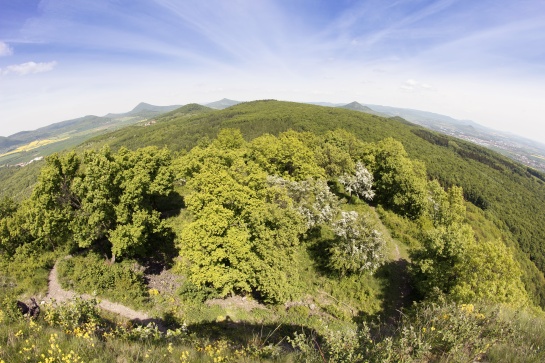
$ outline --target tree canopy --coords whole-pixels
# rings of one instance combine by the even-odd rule
[[[97,151],[87,152],[81,157],[72,152],[63,156],[56,154],[48,157],[32,196],[21,207],[24,222],[23,226],[28,232],[31,238],[53,248],[72,243],[81,248],[96,246],[108,250],[113,258],[142,255],[146,250],[149,237],[154,234],[160,234],[162,230],[159,211],[155,208],[158,197],[169,195],[172,190],[173,176],[170,169],[170,155],[168,151],[151,147],[132,151],[122,149],[114,155],[108,148]]]

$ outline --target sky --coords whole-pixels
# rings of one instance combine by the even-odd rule
[[[162,105],[212,102],[224,98],[237,100],[274,99],[302,102],[363,103],[416,109],[443,114],[545,142],[545,0],[359,0],[0,0],[0,137],[24,130],[32,130],[52,123],[83,116],[127,112],[141,102]]]

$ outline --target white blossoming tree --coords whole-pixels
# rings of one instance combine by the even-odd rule
[[[294,206],[297,211],[304,219],[308,230],[322,224],[330,224],[339,213],[339,200],[330,190],[326,182],[322,180],[309,179],[301,181],[291,181],[278,176],[268,176],[267,180],[270,186],[274,185],[282,187],[286,189],[290,197],[294,202]]]
[[[355,273],[372,272],[384,263],[384,241],[380,233],[371,227],[366,219],[359,215],[354,211],[350,212],[341,212],[341,218],[333,224],[333,230],[337,238],[335,242],[329,249],[330,254],[329,265],[330,268],[337,271],[343,275]]]
[[[347,192],[351,195],[354,193],[360,197],[368,201],[372,200],[375,195],[374,189],[372,191],[373,181],[373,176],[361,162],[357,162],[355,168],[355,173],[353,174],[346,173],[340,176],[338,180],[344,187]]]

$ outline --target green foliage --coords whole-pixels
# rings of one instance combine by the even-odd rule
[[[528,289],[535,293],[537,301],[545,302],[545,280],[542,275],[545,270],[545,230],[539,227],[545,223],[545,212],[541,207],[545,202],[545,184],[524,167],[501,156],[471,143],[445,136],[428,138],[423,129],[397,118],[388,119],[368,114],[340,109],[276,101],[258,101],[240,104],[225,110],[190,116],[184,112],[157,118],[157,124],[149,128],[131,127],[102,136],[87,143],[81,148],[97,148],[107,143],[115,150],[123,146],[133,149],[148,145],[166,147],[175,152],[185,152],[204,139],[213,139],[223,127],[239,128],[247,141],[267,133],[276,136],[288,130],[306,131],[303,143],[315,153],[316,164],[322,168],[328,177],[353,172],[353,167],[345,156],[349,154],[353,161],[366,159],[366,164],[372,172],[373,156],[365,142],[375,142],[391,136],[401,142],[410,158],[417,158],[425,162],[429,179],[438,179],[443,188],[458,184],[463,188],[465,199],[487,211],[487,218],[498,221],[498,225],[509,233],[508,239],[517,244],[517,258],[524,270],[524,279]],[[0,168],[1,193],[12,196],[19,201],[29,192],[37,177],[36,172],[41,163],[34,163],[24,168]],[[307,137],[310,132],[319,136],[324,136],[324,140]],[[541,271],[535,270],[534,265]]]
[[[115,225],[115,207],[116,199],[120,193],[116,177],[120,172],[119,165],[115,162],[114,157],[109,150],[105,148],[101,152],[85,153],[84,158],[85,170],[83,175],[77,177],[74,182],[73,192],[78,200],[78,209],[71,224],[71,228],[73,231],[73,237],[79,246],[85,248],[91,246],[95,241],[107,238],[108,233]]]
[[[194,284],[190,281],[186,279],[180,287],[178,288],[177,293],[185,302],[188,302],[200,304],[204,303],[207,300],[218,296],[216,290],[212,288],[203,288],[198,286]]]
[[[361,140],[359,140],[352,134],[343,129],[338,129],[326,132],[322,137],[305,138],[314,145],[315,155],[316,160],[319,166],[323,168],[330,179],[353,171],[355,166],[354,160],[360,160],[364,154],[367,147]]]
[[[465,278],[458,275],[458,270],[459,266],[466,262],[467,250],[470,244],[475,243],[472,230],[468,225],[462,224],[454,224],[449,226],[441,226],[426,232],[422,242],[422,248],[414,251],[411,255],[413,263],[413,272],[415,281],[420,292],[425,296],[433,294],[436,288],[443,293],[450,293],[454,287]]]
[[[172,190],[173,176],[170,170],[170,156],[168,151],[154,148],[145,148],[133,152],[122,148],[114,157],[107,148],[100,152],[87,153],[85,157],[86,172],[83,178],[77,180],[76,192],[81,202],[77,224],[76,236],[81,247],[87,247],[94,241],[107,238],[112,246],[112,257],[115,261],[115,256],[131,256],[142,255],[146,250],[148,237],[155,233],[161,233],[162,229],[158,211],[154,209],[159,197],[168,195]]]
[[[466,207],[464,203],[463,192],[462,188],[455,186],[453,186],[445,192],[436,179],[428,184],[430,191],[429,199],[428,214],[433,222],[434,226],[449,226],[458,223],[464,223],[466,216]]]
[[[329,267],[334,270],[340,272],[341,275],[366,272],[374,272],[378,267],[384,263],[384,241],[379,232],[370,225],[366,218],[359,216],[357,212],[342,212],[339,220],[334,223],[333,230],[337,237],[330,248]]]
[[[455,300],[466,302],[477,301],[507,303],[517,306],[523,306],[529,304],[529,299],[521,279],[522,272],[518,263],[514,260],[512,251],[506,248],[502,241],[483,241],[479,243],[473,243],[469,245],[463,260],[456,268],[458,277],[458,282],[452,290],[452,295]]]
[[[379,205],[376,210],[381,219],[382,223],[387,227],[390,232],[391,236],[405,245],[411,248],[417,248],[421,246],[421,234],[423,227],[420,220],[415,221],[403,216],[397,214],[390,210],[385,209]]]
[[[52,252],[42,251],[29,244],[24,244],[17,248],[13,256],[7,259],[0,258],[0,276],[5,276],[15,282],[17,293],[22,293],[37,294],[46,292],[49,272],[53,266],[56,258],[56,254]]]
[[[128,260],[123,261],[120,263],[112,264],[97,254],[90,253],[86,256],[78,256],[61,260],[58,265],[59,279],[64,288],[82,293],[91,293],[135,307],[140,307],[147,301],[148,293],[145,285],[143,273],[136,268],[135,262]]]
[[[70,233],[69,226],[73,217],[73,212],[77,207],[78,201],[72,191],[72,184],[78,173],[81,162],[78,156],[73,152],[63,156],[53,154],[46,159],[46,164],[42,169],[36,186],[29,201],[26,205],[26,227],[34,238],[39,240],[49,248],[56,248],[62,245],[69,239]]]
[[[4,198],[4,200],[0,201],[0,252],[12,257],[18,247],[29,241],[30,237],[28,232],[24,227],[24,208],[20,208],[14,201],[8,198]]]
[[[272,135],[263,135],[253,140],[250,145],[249,158],[260,166],[270,175],[278,175],[293,180],[302,180],[310,178],[324,177],[323,169],[319,167],[315,160],[315,156],[311,149],[306,145],[303,139],[304,135],[291,130],[280,134],[278,138]]]
[[[21,206],[25,220],[24,227],[37,242],[47,248],[56,248],[73,240],[79,247],[86,248],[96,244],[105,249],[109,248],[114,262],[117,256],[130,257],[144,254],[153,235],[160,235],[165,232],[156,207],[159,198],[166,196],[172,191],[173,177],[170,168],[170,155],[168,151],[148,148],[131,151],[122,148],[117,154],[112,154],[108,148],[95,152],[87,152],[81,160],[74,152],[61,157],[55,154],[47,158],[47,162],[40,175],[39,180],[31,198]]]
[[[246,164],[242,157],[247,149],[245,142],[232,131],[225,131],[206,149],[196,148],[186,155],[179,164],[184,176],[189,178],[186,185],[193,191],[186,199],[187,207],[195,216],[195,220],[187,225],[182,232],[180,248],[191,282],[202,287],[209,286],[218,290],[223,297],[231,293],[246,293],[257,292],[265,301],[286,301],[293,292],[293,280],[297,281],[297,271],[291,268],[299,234],[303,232],[303,222],[294,209],[284,190],[267,187],[265,172],[250,161]]]
[[[534,175],[463,142],[428,137],[407,123],[347,111],[270,101],[246,104],[196,117],[173,113],[151,128],[129,129],[109,135],[113,152],[105,149],[50,158],[31,199],[18,205],[6,200],[0,203],[1,278],[18,283],[15,292],[44,291],[48,271],[56,256],[48,250],[78,246],[100,249],[100,254],[74,257],[59,266],[66,286],[138,305],[146,302],[147,294],[143,278],[126,257],[148,255],[166,242],[166,224],[176,229],[179,247],[178,270],[189,274],[177,295],[158,294],[153,301],[173,305],[171,320],[188,321],[195,332],[192,339],[210,333],[213,343],[202,340],[189,341],[194,348],[182,360],[242,359],[234,349],[257,354],[252,357],[279,357],[287,351],[254,337],[254,344],[241,347],[239,333],[245,329],[263,330],[263,325],[249,327],[247,320],[290,326],[276,341],[290,340],[298,350],[286,359],[327,361],[499,361],[502,353],[509,358],[519,351],[538,362],[544,334],[536,324],[519,328],[502,321],[498,314],[450,303],[424,304],[405,310],[397,331],[388,318],[372,334],[364,325],[357,335],[352,320],[388,313],[390,292],[407,288],[402,260],[390,263],[376,276],[357,274],[369,266],[383,248],[369,219],[348,218],[346,211],[370,212],[374,209],[342,192],[355,193],[366,165],[376,181],[376,208],[393,236],[417,249],[413,253],[413,282],[425,297],[445,297],[458,302],[489,301],[520,307],[530,303],[521,281],[536,295],[543,292],[543,277],[523,251],[540,265],[543,213],[543,183]],[[155,327],[109,329],[100,323],[100,330],[77,316],[87,308],[79,305],[45,330],[71,322],[69,335],[59,335],[55,360],[74,349],[87,360],[143,360],[146,353],[153,361],[179,360],[183,347],[167,346]],[[0,348],[0,360],[15,357],[18,351],[46,352],[50,342],[33,334],[24,320],[14,319],[11,325],[0,324],[1,340],[8,343]],[[165,223],[160,217],[160,209],[174,184],[169,152],[155,148],[132,151],[119,147],[121,143],[133,148],[144,145],[168,146],[177,153],[173,169],[187,209]],[[205,299],[233,294],[252,295],[266,302],[293,302],[297,307],[261,307],[258,313],[202,303]],[[83,328],[98,349],[89,348],[89,341],[76,345]],[[103,252],[125,258],[117,264],[104,263]],[[340,201],[328,187],[328,181],[338,195],[350,200],[341,215]],[[35,349],[15,334],[20,328],[24,336],[37,341]],[[373,184],[365,182],[360,196],[367,197]],[[466,212],[464,198],[478,206]],[[337,238],[327,225],[336,220]],[[233,320],[220,323],[228,314]]]
[[[0,324],[8,325],[23,320],[24,318],[19,309],[17,305],[18,298],[13,288],[2,286],[2,289],[0,293]]]
[[[39,162],[34,162],[24,167],[0,167],[0,195],[2,198],[7,197],[11,198],[18,202],[20,202],[30,196],[37,181],[40,170],[44,166],[44,161],[37,161]]]
[[[17,204],[11,199],[7,197],[4,197],[0,202],[0,219],[4,219],[5,218],[11,216],[16,212],[17,208]]]
[[[92,333],[95,333],[102,321],[102,319],[99,314],[98,304],[95,299],[85,300],[79,298],[75,298],[67,303],[61,305],[55,308],[51,307],[45,309],[44,320],[47,324],[61,327],[66,331],[73,331],[82,326],[91,326]]]
[[[413,251],[411,256],[413,261],[412,269],[417,287],[424,296],[431,296],[438,291],[446,294],[456,301],[463,302],[482,301],[504,303],[520,306],[528,304],[528,296],[521,279],[522,274],[519,264],[514,260],[512,251],[508,250],[502,241],[477,241],[470,225],[464,222],[466,217],[466,210],[463,200],[463,190],[458,187],[452,187],[446,193],[436,181],[429,184],[431,190],[429,212],[435,227],[423,233],[422,248]]]
[[[398,213],[413,218],[417,218],[422,214],[425,207],[427,192],[427,177],[424,164],[420,162],[410,160],[406,151],[401,143],[391,138],[388,138],[379,142],[376,149],[373,154],[374,158],[374,163],[372,168],[374,173],[377,200]]]
[[[507,342],[514,336],[512,326],[507,322],[500,319],[498,311],[483,311],[476,309],[474,305],[443,304],[425,304],[418,306],[408,315],[404,316],[399,327],[393,337],[374,337],[370,334],[370,330],[364,325],[360,333],[361,349],[370,362],[462,362],[477,361],[483,359],[493,346],[501,342]]]

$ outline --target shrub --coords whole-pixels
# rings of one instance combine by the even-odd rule
[[[364,324],[360,332],[361,349],[364,355],[370,358],[370,362],[437,362],[441,361],[462,362],[478,361],[484,358],[491,347],[499,342],[504,342],[512,338],[514,331],[511,324],[499,318],[499,310],[486,312],[471,304],[459,304],[441,302],[441,304],[427,304],[417,305],[409,315],[404,316],[399,327],[393,336],[375,338],[370,331]]]
[[[329,249],[330,255],[329,267],[341,273],[341,275],[356,273],[360,273],[368,271],[373,272],[384,262],[384,241],[378,231],[372,228],[367,220],[359,216],[357,212],[341,212],[342,218],[332,225],[337,238],[332,247]]]
[[[6,265],[4,270],[7,276],[13,279],[19,292],[23,291],[30,294],[36,294],[45,292],[47,288],[48,276],[51,268],[53,267],[56,256],[54,252],[47,252],[37,249],[29,244],[25,244],[17,248],[15,255],[9,261],[5,261]]]
[[[80,256],[63,260],[59,263],[58,268],[61,284],[66,288],[73,289],[80,293],[88,293],[100,296],[116,301],[122,302],[134,307],[139,307],[147,301],[148,293],[145,285],[143,273],[134,269],[134,262],[127,260],[112,265],[95,253],[90,253],[86,256]]]

